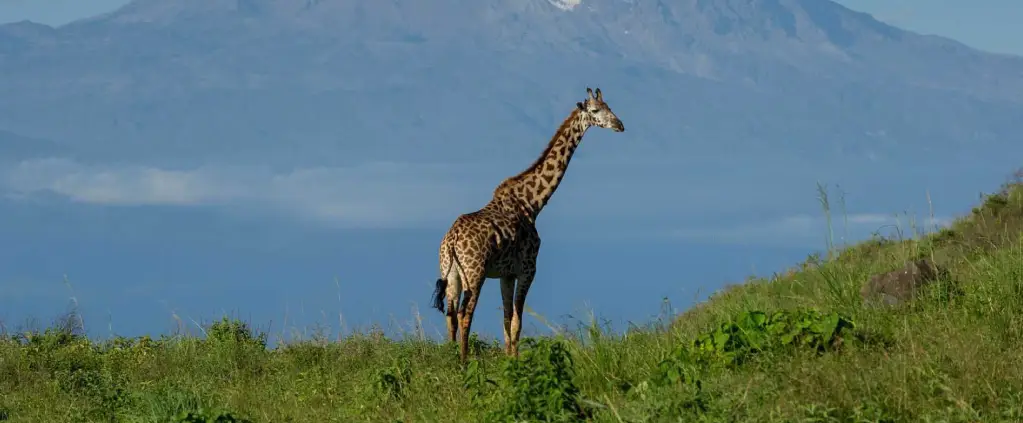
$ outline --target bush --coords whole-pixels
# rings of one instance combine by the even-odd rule
[[[523,349],[518,359],[509,359],[504,362],[501,370],[500,399],[498,406],[488,416],[488,421],[521,421],[566,422],[579,421],[585,416],[580,403],[580,390],[573,381],[574,374],[572,357],[565,342],[559,339],[543,339],[525,338],[522,342]]]

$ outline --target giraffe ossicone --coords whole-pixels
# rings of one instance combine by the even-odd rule
[[[527,169],[502,181],[495,189],[491,200],[479,210],[458,216],[443,237],[439,250],[440,277],[436,282],[432,306],[445,314],[449,340],[459,342],[461,362],[467,361],[469,331],[482,286],[487,278],[500,279],[504,316],[505,352],[517,357],[523,309],[528,291],[535,277],[540,238],[534,222],[560,185],[572,157],[587,130],[595,126],[618,132],[624,132],[624,125],[604,101],[601,90],[586,87],[587,99],[578,103],[559,127],[540,156]]]

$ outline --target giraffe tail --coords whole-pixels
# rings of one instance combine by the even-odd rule
[[[443,278],[438,278],[436,282],[436,286],[433,295],[433,302],[432,307],[438,309],[443,315],[444,311],[444,299],[448,281]]]

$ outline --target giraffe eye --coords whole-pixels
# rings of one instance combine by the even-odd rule
[[[596,114],[599,110],[600,109],[590,109],[590,113]]]

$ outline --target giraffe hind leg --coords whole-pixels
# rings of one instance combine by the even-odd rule
[[[456,298],[447,300],[448,304],[448,309],[446,315],[446,324],[448,331],[448,338],[450,342],[457,342],[457,338],[459,325],[458,310],[458,298]]]
[[[455,342],[457,338],[458,323],[457,318],[458,306],[458,300],[457,296],[453,299],[446,299],[449,284],[447,280],[443,278],[439,278],[436,283],[432,307],[437,309],[446,316],[446,324],[448,331],[448,338],[451,342]],[[447,303],[447,310],[445,313],[445,303]]]
[[[449,338],[450,342],[457,342],[457,336],[460,325],[461,315],[465,312],[459,308],[459,300],[462,295],[462,287],[463,283],[461,273],[461,269],[456,265],[451,270],[448,277],[445,281],[444,287],[445,289],[438,298],[435,291],[435,300],[443,301],[445,296],[447,301],[446,320]]]
[[[458,304],[458,300],[457,296],[452,302],[455,306],[455,310],[457,310],[457,319],[459,330],[461,330],[464,324],[463,320],[465,320],[469,302],[471,297],[470,292],[466,292],[461,295],[461,305]]]

